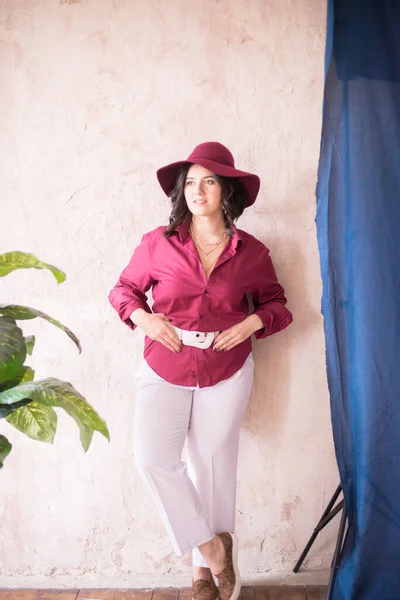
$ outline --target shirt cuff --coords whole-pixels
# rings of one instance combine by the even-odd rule
[[[126,324],[133,332],[137,327],[130,318],[131,314],[137,309],[141,308],[147,312],[147,313],[152,314],[150,307],[144,302],[139,301],[141,300],[136,299],[129,302],[117,311],[120,318],[122,322]]]
[[[277,303],[279,311],[274,309],[272,306],[265,306],[259,307],[253,311],[253,314],[257,314],[263,322],[264,326],[262,329],[257,330],[254,334],[256,339],[263,339],[286,328],[293,320],[292,313],[285,307],[281,303]]]

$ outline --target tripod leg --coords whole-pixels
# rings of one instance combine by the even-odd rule
[[[317,536],[322,527],[321,528],[321,523],[324,521],[331,511],[339,496],[342,490],[341,485],[339,485],[334,493],[323,514],[308,542],[293,570],[296,574],[297,573],[305,559]]]
[[[330,579],[327,593],[326,600],[331,600],[332,598],[333,589],[338,567],[339,566],[342,550],[346,527],[347,512],[344,506],[341,519],[335,551],[332,564]]]
[[[317,527],[318,531],[321,531],[344,507],[344,500],[341,500],[335,508],[324,518],[320,521]]]

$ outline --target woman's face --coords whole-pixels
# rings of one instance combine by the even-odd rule
[[[221,186],[216,179],[214,173],[197,164],[191,166],[187,174],[185,185],[185,198],[189,209],[192,214],[196,216],[213,216],[217,214],[222,214],[221,195]]]

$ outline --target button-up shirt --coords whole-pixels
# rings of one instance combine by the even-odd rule
[[[133,330],[137,326],[129,319],[132,312],[140,307],[151,314],[146,293],[152,288],[153,313],[165,313],[172,325],[185,330],[203,332],[223,331],[243,321],[249,314],[248,294],[252,296],[253,312],[260,317],[264,327],[254,334],[259,339],[278,332],[288,326],[292,320],[292,315],[285,306],[286,300],[283,289],[278,282],[268,249],[261,242],[251,235],[234,227],[232,236],[207,280],[201,260],[189,232],[189,220],[174,231],[170,237],[164,236],[165,226],[160,227],[144,235],[142,240],[109,296],[109,300],[123,322]],[[207,387],[229,378],[241,368],[252,349],[250,337],[229,351],[216,352],[211,345],[207,350],[183,344],[181,353],[174,353],[159,342],[145,337],[144,357],[151,368],[160,376],[169,382],[177,385]]]

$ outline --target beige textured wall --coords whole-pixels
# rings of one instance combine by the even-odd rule
[[[200,141],[219,140],[232,148],[239,166],[258,172],[263,184],[255,207],[248,210],[239,224],[270,246],[280,279],[285,287],[296,323],[278,336],[255,344],[256,379],[252,401],[244,422],[239,471],[238,530],[241,542],[240,563],[246,581],[282,580],[291,569],[337,482],[329,417],[320,304],[321,289],[314,220],[316,172],[320,137],[326,3],[314,0],[1,0],[0,94],[2,179],[0,252],[17,249],[33,252],[67,271],[68,282],[58,287],[49,274],[40,272],[15,273],[0,282],[1,302],[16,301],[41,308],[69,325],[80,337],[84,351],[80,357],[69,339],[48,324],[27,323],[24,330],[39,334],[33,362],[39,377],[53,375],[73,382],[106,418],[113,436],[110,445],[97,435],[88,454],[82,452],[74,424],[61,414],[55,446],[34,443],[1,421],[0,427],[14,443],[14,450],[1,474],[0,586],[116,586],[189,583],[189,562],[174,557],[149,495],[133,471],[131,455],[135,373],[141,356],[142,338],[121,325],[107,301],[107,294],[143,232],[167,221],[168,204],[156,182],[155,168],[169,161],[182,158]],[[330,525],[313,550],[307,565],[317,572],[329,566],[336,528]]]

